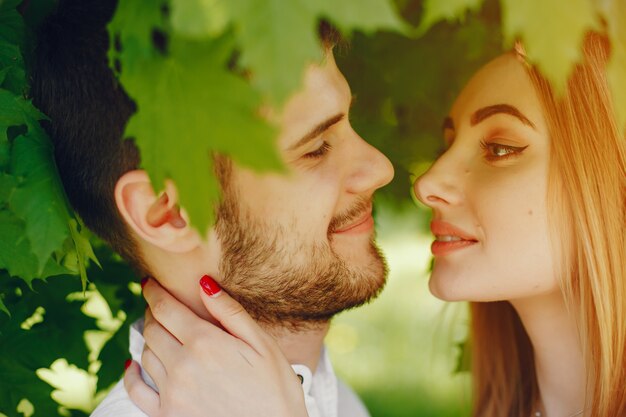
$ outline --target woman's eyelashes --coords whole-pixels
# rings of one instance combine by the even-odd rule
[[[330,150],[331,149],[331,145],[327,142],[326,141],[322,141],[321,145],[316,149],[303,155],[304,158],[311,159],[315,159],[320,158],[327,154]]]
[[[505,160],[519,156],[529,145],[521,147],[501,144],[496,142],[487,142],[483,140],[479,143],[484,152],[486,160],[492,162]]]

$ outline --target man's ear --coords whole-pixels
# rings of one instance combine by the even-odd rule
[[[179,210],[177,193],[174,183],[168,180],[165,185],[165,191],[157,197],[154,192],[149,178],[146,172],[142,170],[134,170],[126,173],[117,180],[114,193],[116,205],[121,215],[131,230],[143,240],[157,247],[170,252],[180,253],[187,252],[200,245],[201,241],[199,234],[189,226],[187,215]]]

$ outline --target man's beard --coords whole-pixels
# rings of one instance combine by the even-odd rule
[[[221,285],[259,322],[266,325],[301,329],[325,322],[339,312],[364,304],[377,296],[386,282],[387,269],[384,259],[373,240],[368,243],[366,261],[359,265],[349,264],[336,253],[329,244],[334,230],[358,218],[370,204],[362,201],[347,212],[332,219],[328,232],[328,242],[313,242],[310,236],[299,236],[293,232],[255,218],[249,213],[245,213],[229,189],[224,194],[224,199],[218,211],[216,230],[222,246],[222,257],[220,265]]]

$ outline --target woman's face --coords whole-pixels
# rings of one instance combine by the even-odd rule
[[[421,201],[433,209],[434,213],[431,229],[436,238],[432,246],[435,261],[430,283],[431,292],[440,299],[478,301],[514,300],[550,293],[558,289],[547,221],[547,188],[550,144],[546,125],[539,100],[524,67],[513,54],[506,54],[495,59],[480,70],[467,85],[457,99],[444,123],[444,137],[447,150],[414,185],[416,194]]]

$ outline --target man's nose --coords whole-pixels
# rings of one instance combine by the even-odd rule
[[[460,187],[460,180],[456,174],[457,167],[455,162],[445,154],[431,166],[429,170],[418,178],[413,185],[416,197],[424,204],[434,209],[459,204],[462,198],[462,193]]]
[[[355,159],[348,179],[347,188],[349,192],[356,194],[372,193],[378,189],[386,185],[393,179],[394,173],[394,169],[388,158],[377,149],[368,143],[355,132],[353,130],[354,138],[357,142],[355,147],[351,153]]]

